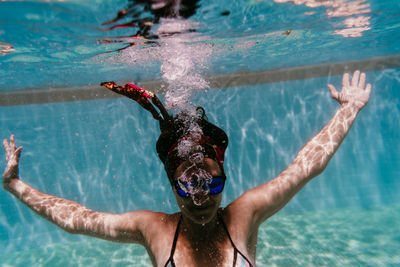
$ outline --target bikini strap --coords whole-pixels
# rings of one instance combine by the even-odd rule
[[[226,225],[222,218],[222,214],[221,216],[220,212],[218,212],[218,217],[220,221],[221,222],[224,229],[233,247],[236,249],[236,247],[232,240]]]
[[[175,265],[173,257],[176,248],[177,238],[178,240],[179,231],[182,220],[182,215],[181,215],[178,222],[176,230],[174,236],[173,244],[172,245],[170,255],[166,265],[170,262],[172,266],[176,266]]]
[[[222,220],[222,215],[219,211],[218,213],[218,217],[221,222],[224,229],[234,249],[234,258],[232,267],[236,265],[237,257],[237,253],[239,253],[252,267],[251,263],[244,254],[240,252],[240,251],[235,245],[231,237],[227,227],[223,219]]]

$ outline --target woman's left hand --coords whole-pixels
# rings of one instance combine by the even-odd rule
[[[328,85],[330,91],[333,99],[337,100],[341,105],[348,104],[353,105],[360,110],[366,105],[369,99],[371,88],[371,84],[365,85],[366,77],[365,73],[360,73],[358,70],[354,72],[351,83],[350,85],[350,78],[348,73],[344,74],[342,84],[343,84],[342,91],[338,92],[333,85],[329,84]]]

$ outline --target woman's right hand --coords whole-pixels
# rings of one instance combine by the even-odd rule
[[[3,139],[3,145],[5,150],[7,165],[3,174],[3,184],[4,188],[7,188],[10,183],[13,179],[19,179],[19,161],[22,149],[22,146],[16,148],[15,139],[14,135],[11,135],[9,143],[7,139]]]

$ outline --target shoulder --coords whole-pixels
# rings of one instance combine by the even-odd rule
[[[258,232],[259,227],[254,224],[253,218],[250,213],[246,211],[246,207],[243,202],[239,201],[239,202],[234,201],[224,209],[223,209],[221,213],[221,217],[230,236],[232,241],[240,252],[244,253],[246,257],[254,263]]]
[[[126,213],[127,218],[133,218],[138,221],[138,229],[141,235],[141,243],[146,249],[148,253],[153,262],[157,262],[161,259],[167,259],[170,251],[171,244],[173,243],[174,235],[175,231],[176,231],[180,216],[180,213],[170,214],[159,212],[155,212],[147,210],[141,211],[135,211]]]
[[[222,210],[222,217],[226,224],[229,231],[232,229],[233,236],[235,232],[237,232],[241,240],[245,240],[257,235],[258,229],[260,225],[257,220],[256,213],[256,209],[259,201],[257,192],[255,189],[251,189],[243,194],[235,200]]]
[[[255,189],[251,189],[240,196],[232,202],[225,208],[223,209],[223,213],[227,220],[229,222],[242,224],[251,223],[254,213],[255,206],[257,202],[255,195],[252,191]],[[240,220],[237,219],[240,218]]]
[[[131,220],[135,220],[139,230],[143,234],[146,239],[151,239],[158,236],[164,235],[169,232],[175,231],[178,222],[180,217],[180,213],[170,214],[165,213],[161,212],[156,212],[148,210],[138,211],[128,212],[126,215],[127,219]]]
[[[173,214],[169,214],[161,212],[156,212],[149,210],[140,210],[138,211],[133,211],[124,213],[120,215],[119,221],[127,224],[136,225],[141,231],[148,230],[162,228],[174,223],[179,220],[179,213]]]
[[[158,236],[162,234],[163,231],[168,232],[170,228],[172,228],[175,221],[177,222],[180,217],[175,214],[168,214],[160,212],[156,212],[148,210],[141,210],[137,211],[133,211],[115,215],[109,217],[109,221],[108,224],[118,239],[122,242],[132,242],[144,244]]]

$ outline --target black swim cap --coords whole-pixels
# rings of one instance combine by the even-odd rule
[[[184,113],[178,114],[177,116],[161,127],[161,134],[157,141],[156,147],[158,155],[165,167],[169,180],[173,182],[175,172],[179,165],[184,162],[189,160],[191,156],[200,153],[206,158],[210,158],[216,161],[219,165],[222,171],[223,171],[224,154],[228,144],[228,138],[225,132],[221,129],[208,121],[203,108],[199,107],[198,110],[202,110],[203,114],[199,116],[190,116]],[[179,152],[179,147],[185,145],[185,141],[191,137],[190,129],[188,128],[195,124],[201,129],[200,136],[196,138],[197,144],[189,154],[183,155]]]

